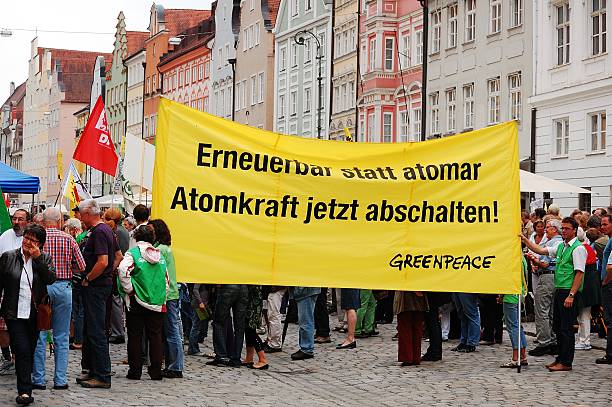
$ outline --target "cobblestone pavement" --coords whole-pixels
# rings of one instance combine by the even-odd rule
[[[551,361],[550,357],[529,357],[529,365],[520,374],[513,370],[498,368],[500,363],[509,360],[511,350],[506,336],[503,345],[481,346],[474,354],[459,354],[449,351],[456,341],[444,343],[444,361],[435,363],[423,363],[417,367],[399,367],[396,361],[397,343],[391,339],[395,331],[395,324],[379,326],[380,337],[359,340],[355,350],[335,350],[334,346],[342,337],[335,333],[332,344],[317,346],[315,359],[293,363],[288,355],[297,349],[297,325],[290,325],[284,352],[269,355],[270,370],[264,371],[206,366],[204,357],[186,356],[186,366],[183,379],[165,379],[160,382],[149,381],[145,371],[142,381],[126,380],[127,366],[120,363],[126,356],[125,345],[111,345],[114,375],[111,390],[90,390],[82,388],[73,381],[79,372],[79,352],[70,350],[70,389],[66,391],[34,391],[35,406],[226,406],[402,406],[406,405],[441,406],[475,405],[482,406],[519,405],[574,406],[611,406],[612,394],[609,384],[612,377],[612,365],[594,365],[594,359],[603,354],[601,350],[577,351],[573,371],[566,373],[549,373],[542,365]],[[0,381],[0,406],[14,405],[15,377],[1,376]],[[48,357],[47,379],[52,388],[52,358]],[[605,342],[593,336],[592,344],[601,349]],[[202,350],[211,352],[209,336]],[[533,324],[526,324],[527,331],[534,331]],[[531,348],[533,337],[527,337]]]

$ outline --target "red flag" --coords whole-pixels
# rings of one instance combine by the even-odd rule
[[[100,95],[92,111],[73,156],[74,159],[112,176],[116,175],[118,158],[112,141],[109,134],[104,105]]]

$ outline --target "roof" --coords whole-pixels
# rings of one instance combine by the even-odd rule
[[[38,177],[32,176],[17,170],[5,164],[0,162],[0,187],[2,188],[2,192],[7,193],[12,193],[35,194],[40,192],[40,180]]]
[[[143,32],[139,31],[126,31],[127,43],[127,56],[130,56],[136,52],[142,49],[146,40],[150,36],[148,31]]]
[[[187,29],[178,35],[183,37],[181,43],[175,46],[173,50],[162,56],[158,66],[162,66],[179,57],[197,48],[205,47],[209,40],[214,37],[214,17],[210,15],[210,17],[200,22],[196,25]]]
[[[270,19],[271,27],[274,28],[276,24],[277,17],[280,6],[281,0],[269,0],[267,1],[268,5],[269,19]]]
[[[2,106],[10,104],[12,102],[14,102],[18,103],[25,95],[26,87],[26,83],[24,82],[18,86],[14,91],[7,99]]]
[[[165,9],[164,20],[165,18],[165,27],[171,36],[175,36],[191,27],[196,25],[203,20],[208,19],[211,15],[211,10],[178,9]]]
[[[89,103],[94,66],[97,57],[102,55],[105,59],[105,63],[107,70],[112,62],[112,54],[86,51],[46,48],[39,47],[38,52],[40,56],[46,51],[51,51],[51,66],[53,71],[56,71],[56,63],[59,62],[61,70],[61,74],[58,79],[61,84],[61,89],[65,94],[64,102],[81,103]],[[40,62],[42,65],[42,57]]]

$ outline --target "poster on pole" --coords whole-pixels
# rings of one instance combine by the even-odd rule
[[[492,293],[519,293],[521,285],[520,211],[518,133],[516,122],[510,122],[446,138],[414,143],[352,143],[303,138],[278,134],[234,123],[162,98],[160,105],[153,186],[153,217],[164,218],[171,230],[178,280],[205,283],[231,283],[434,291]]]

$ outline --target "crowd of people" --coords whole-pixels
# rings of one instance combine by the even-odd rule
[[[185,284],[177,282],[171,233],[163,219],[151,219],[148,208],[139,204],[128,217],[114,207],[103,212],[95,200],[86,200],[73,210],[74,217],[68,218],[56,208],[48,208],[32,219],[25,209],[17,209],[12,216],[13,228],[0,235],[0,345],[4,362],[0,367],[1,375],[17,375],[17,403],[24,406],[33,402],[32,391],[46,389],[46,350],[52,345],[55,361],[53,389],[68,390],[68,351],[81,351],[81,374],[75,381],[84,388],[111,388],[110,344],[127,343],[128,380],[140,380],[144,365],[151,380],[183,378],[184,356],[209,356],[207,365],[261,370],[270,368],[268,354],[282,351],[289,322],[299,325],[297,350],[289,356],[296,361],[315,358],[315,346],[332,342],[331,329],[344,336],[334,348],[340,351],[357,348],[357,341],[379,335],[376,325],[391,323],[397,315],[398,362],[404,367],[442,360],[442,343],[456,336],[460,342],[451,351],[472,354],[479,347],[502,343],[504,324],[511,342],[512,356],[499,367],[508,368],[528,365],[528,356],[555,356],[546,367],[552,372],[572,370],[574,351],[591,349],[591,324],[605,315],[604,332],[612,323],[612,208],[595,210],[592,214],[576,210],[569,216],[562,218],[556,205],[523,214],[522,295],[406,292],[347,288],[282,287],[233,284]],[[519,318],[524,299],[533,296],[537,346],[530,348]],[[211,324],[214,354],[203,355],[199,346],[207,336]],[[598,364],[612,364],[612,335],[608,335],[606,354],[594,361]],[[337,311],[337,326],[330,328],[330,310]],[[425,334],[430,344],[423,354],[421,348]],[[578,323],[578,334],[574,336],[574,324]]]

